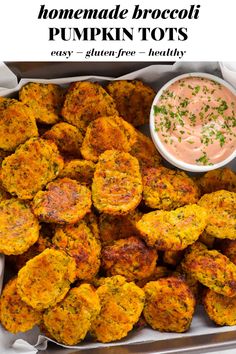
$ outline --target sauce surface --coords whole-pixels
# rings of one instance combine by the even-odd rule
[[[200,165],[212,165],[222,161],[231,155],[236,148],[236,96],[228,89],[222,85],[212,80],[199,77],[188,77],[177,81],[164,90],[157,103],[154,107],[155,125],[155,129],[162,143],[168,152],[179,160],[189,164]]]

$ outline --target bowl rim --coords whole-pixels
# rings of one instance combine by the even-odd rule
[[[171,84],[184,78],[193,77],[199,77],[209,79],[217,82],[224,86],[228,89],[236,96],[236,89],[230,84],[226,81],[219,77],[214,75],[202,72],[192,72],[188,73],[184,73],[173,78],[164,84],[158,91],[153,100],[150,112],[150,116],[149,123],[150,131],[153,142],[157,149],[164,158],[170,163],[176,167],[191,172],[205,172],[219,168],[224,166],[233,160],[236,156],[236,149],[225,159],[213,165],[204,165],[190,164],[180,160],[175,157],[170,153],[167,150],[159,138],[157,133],[155,131],[155,117],[153,113],[154,111],[154,105],[156,105],[163,91],[167,89]]]

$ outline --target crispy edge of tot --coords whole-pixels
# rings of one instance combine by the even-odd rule
[[[95,277],[99,270],[100,266],[100,259],[101,247],[100,242],[96,233],[96,228],[95,221],[93,216],[87,216],[84,220],[80,220],[77,224],[74,225],[58,226],[55,231],[52,241],[53,244],[57,249],[62,250],[75,260],[76,266],[76,278],[83,280],[90,280]]]
[[[96,166],[92,187],[92,197],[93,203],[99,212],[103,212],[108,214],[117,215],[127,214],[128,213],[136,208],[142,199],[142,180],[138,160],[134,157],[127,153],[114,150],[108,150],[99,156],[99,160]],[[119,201],[117,198],[119,195]]]
[[[64,153],[80,157],[81,155],[80,150],[82,145],[83,137],[80,131],[74,126],[66,122],[59,122],[51,127],[51,129],[46,131],[42,136],[42,138],[54,141],[58,148],[61,153]]]
[[[61,113],[65,121],[71,124],[76,126],[81,132],[84,135],[87,127],[90,122],[102,116],[107,116],[118,115],[115,103],[113,99],[107,92],[99,83],[86,81],[79,81],[71,84],[66,94],[64,102]]]
[[[132,145],[136,142],[137,134],[133,126],[120,117],[116,116],[111,116],[109,117],[100,117],[95,120],[91,122],[87,128],[85,136],[82,145],[81,149],[81,153],[84,159],[94,161],[92,162],[97,162],[100,154],[107,150],[113,150],[111,149],[127,152],[131,150]]]
[[[30,138],[34,137],[38,137],[38,129],[36,123],[35,117],[33,111],[27,106],[21,102],[15,100],[11,100],[6,106],[7,107],[3,110],[0,109],[0,148],[6,151],[13,152],[21,144],[26,142]]]
[[[236,239],[236,231],[235,233],[236,225],[236,193],[223,190],[218,191],[203,195],[199,201],[198,200],[198,205],[202,206],[206,208],[208,212],[208,222],[206,228],[206,232],[210,235],[222,239],[227,238],[232,240]]]
[[[46,191],[39,191],[35,196],[32,203],[33,212],[37,216],[40,221],[55,223],[60,224],[73,224],[77,222],[83,218],[90,211],[92,203],[91,198],[91,193],[88,188],[77,183],[77,181],[67,178],[63,178],[49,183],[46,188]]]
[[[143,313],[145,319],[150,326],[154,329],[167,332],[176,332],[180,333],[185,332],[189,329],[193,316],[195,308],[195,299],[188,285],[182,279],[171,276],[147,283],[144,287],[145,295],[146,299]]]
[[[7,200],[3,200],[0,204],[0,252],[7,255],[16,255],[24,253],[26,251],[38,240],[40,227],[39,223],[37,219],[32,212],[30,206],[23,201],[15,198],[12,198]]]
[[[143,198],[146,205],[151,208],[154,209],[170,210],[178,208],[185,205],[197,203],[199,198],[199,190],[197,185],[185,172],[178,170],[172,170],[162,166],[155,168],[148,168],[144,170],[143,177]]]
[[[218,190],[227,190],[232,192],[236,192],[236,173],[229,168],[221,168],[223,169],[218,169],[209,171],[203,175],[203,176],[196,180],[200,188],[202,195],[214,192]]]
[[[182,268],[184,272],[189,273],[197,280],[202,284],[216,292],[225,296],[232,297],[236,295],[236,265],[229,260],[226,256],[216,250],[208,250],[206,246],[200,242],[196,242],[196,243],[190,246],[186,252],[183,260],[181,264]]]
[[[17,148],[13,154],[5,158],[2,164],[2,166],[0,178],[4,188],[13,195],[17,195],[21,199],[32,199],[36,193],[44,187],[48,183],[57,177],[64,165],[63,159],[60,155],[56,145],[52,141],[48,141],[40,138],[31,138]]]
[[[140,80],[117,80],[112,82],[107,85],[106,89],[110,95],[114,98],[117,108],[121,116],[130,123],[135,126],[139,126],[148,123],[150,110],[153,100],[155,96],[155,91],[151,87],[144,83]]]
[[[169,251],[180,251],[184,249],[189,245],[194,243],[199,237],[205,228],[207,223],[207,211],[203,208],[195,204],[194,204],[181,207],[171,211],[157,210],[144,215],[136,224],[137,228],[145,241],[149,246],[154,247],[160,250]],[[190,220],[190,225],[185,223]]]
[[[236,325],[236,297],[230,297],[224,296],[215,292],[214,291],[206,288],[203,297],[203,304],[206,312],[210,319],[220,326],[232,326]]]
[[[46,84],[33,82],[29,82],[20,89],[19,94],[19,100],[24,103],[28,105],[34,112],[36,119],[39,123],[48,124],[56,124],[59,120],[59,116],[60,112],[64,99],[64,89],[60,86],[56,84]]]
[[[113,244],[103,247],[101,256],[102,262],[102,266],[106,271],[108,276],[121,275],[125,277],[129,281],[141,280],[142,279],[151,276],[155,269],[158,255],[156,250],[147,246],[144,241],[136,237],[128,237],[130,238],[121,239],[113,242]]]
[[[100,312],[100,302],[97,294],[90,284],[83,284],[78,287],[71,289],[62,302],[48,309],[44,313],[43,318],[44,324],[52,337],[56,340],[66,345],[74,345],[84,339],[91,326],[92,322]]]
[[[24,267],[19,270],[17,281],[17,290],[22,300],[32,307],[37,310],[42,310],[54,305],[63,299],[70,288],[70,284],[75,280],[76,265],[74,259],[68,256],[65,252],[53,249],[45,249],[43,252],[28,261]]]
[[[9,281],[5,286],[2,292],[0,300],[0,316],[2,325],[10,332],[15,334],[19,332],[25,332],[29,330],[35,326],[33,325],[39,324],[41,320],[42,316],[41,312],[36,311],[36,310],[29,306],[22,300],[17,291],[17,277]]]
[[[91,335],[101,342],[104,343],[115,341],[125,337],[137,322],[143,309],[145,297],[144,291],[132,282],[126,282],[124,277],[118,275],[110,278],[105,278],[97,290],[97,293],[99,297],[101,306],[101,311],[97,318],[92,322],[92,326],[90,331]]]

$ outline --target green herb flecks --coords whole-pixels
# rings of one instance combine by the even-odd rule
[[[209,162],[209,159],[205,151],[204,153],[203,151],[203,155],[199,158],[195,160],[197,163],[204,165],[211,165],[213,164]]]
[[[167,115],[168,114],[165,106],[158,106],[154,105],[153,107],[154,111],[154,115],[156,115],[160,113],[163,114]]]
[[[218,131],[216,134],[216,139],[219,140],[221,148],[225,143],[225,136],[221,133],[223,132]]]

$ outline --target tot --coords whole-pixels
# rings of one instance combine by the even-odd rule
[[[145,170],[143,178],[143,196],[145,204],[149,207],[155,209],[170,210],[175,209],[188,204],[192,204],[197,203],[199,195],[199,191],[197,186],[191,178],[187,176],[184,172],[180,171],[172,170],[161,166],[157,168],[150,168]]]
[[[6,255],[16,255],[21,254],[28,250],[30,246],[31,246],[38,240],[40,227],[38,221],[31,211],[30,207],[23,201],[14,198],[2,201],[0,204],[0,252]]]
[[[144,303],[144,291],[138,287],[133,283],[126,282],[124,277],[118,275],[110,278],[105,278],[102,285],[97,289],[97,295],[99,296],[101,307],[101,312],[92,323],[90,333],[99,341],[103,343],[115,341],[124,338],[137,322],[143,309]]]
[[[31,108],[36,118],[37,122],[45,124],[54,124],[58,122],[59,118],[60,111],[64,100],[64,89],[58,85],[54,84],[46,84],[30,82],[21,88],[19,92],[19,100],[21,101]]]
[[[86,187],[78,184],[77,181],[67,178],[59,179],[55,181],[48,184],[46,191],[39,191],[35,196],[33,200],[32,205],[33,211],[37,218],[41,221],[52,223],[63,224],[73,224],[77,222],[85,216],[85,214],[89,212],[91,207],[91,194],[90,190]]]
[[[11,152],[15,150],[20,144],[24,143],[27,139],[38,136],[38,131],[36,123],[35,117],[31,109],[22,103],[15,100],[10,100],[4,109],[0,110],[0,149]]]
[[[63,153],[68,154],[72,156],[81,156],[80,152],[81,144],[82,146],[83,137],[79,130],[75,127],[72,125],[65,122],[62,122],[55,124],[51,129],[46,131],[43,135],[42,137],[45,139],[52,140],[57,146],[60,152]]]
[[[100,258],[101,246],[96,234],[93,233],[94,230],[88,220],[82,220],[75,225],[69,225],[62,227],[57,227],[52,241],[55,247],[64,251],[75,260],[76,266],[76,278],[85,280],[92,279],[96,275],[99,269],[100,265]]]
[[[228,168],[221,168],[223,169],[218,169],[209,171],[202,176],[202,177],[197,180],[197,182],[203,195],[207,193],[211,193],[220,190],[227,190],[232,192],[236,192],[236,176],[235,172]]]
[[[220,294],[225,296],[232,297],[236,295],[236,266],[225,256],[219,252],[215,250],[208,250],[204,245],[197,241],[196,245],[190,246],[189,250],[185,255],[184,259],[181,265],[184,272],[190,273],[194,278],[207,287]]]
[[[25,332],[29,330],[35,326],[35,325],[40,323],[42,319],[42,314],[38,311],[29,306],[22,300],[17,291],[17,279],[15,278],[9,281],[5,286],[2,293],[0,303],[0,314],[1,324],[10,332],[15,334],[19,332]]]
[[[86,131],[85,137],[82,144],[81,153],[84,159],[94,161],[92,162],[97,162],[100,154],[107,150],[116,150],[120,151],[129,152],[132,146],[136,140],[136,134],[135,130],[131,125],[121,118],[117,116],[111,117],[101,117],[91,122],[88,127]]]
[[[110,83],[106,88],[108,92],[113,98],[116,104],[119,114],[126,120],[134,126],[139,126],[148,123],[152,103],[155,96],[155,91],[150,87],[139,80],[125,81],[127,80],[118,80]]]
[[[140,280],[147,277],[151,276],[155,269],[158,256],[156,250],[150,248],[140,239],[136,237],[129,237],[129,238],[118,240],[112,244],[104,247],[101,254],[103,268],[105,269],[108,276],[118,275],[122,275],[129,281]]]
[[[155,247],[159,250],[168,251],[179,251],[184,249],[195,242],[206,227],[207,219],[207,213],[205,209],[194,204],[175,209],[174,211],[163,211],[163,210],[151,212],[143,216],[137,224],[137,228],[145,241],[150,247]]]
[[[44,251],[27,262],[25,266],[21,268],[18,274],[17,285],[17,290],[22,300],[27,304],[37,310],[40,311],[54,305],[62,300],[70,289],[70,285],[75,279],[76,265],[74,259],[68,256],[62,251],[51,249],[45,249]]]
[[[205,207],[208,211],[208,222],[206,228],[206,232],[210,235],[222,239],[226,238],[234,240],[236,237],[236,193],[223,190],[221,190],[209,194],[205,194],[199,201],[198,203],[201,207]]]
[[[100,212],[116,215],[126,214],[135,209],[141,201],[142,195],[142,183],[138,160],[128,153],[121,152],[114,150],[108,150],[100,155],[98,163],[97,163],[92,186],[92,197],[94,205],[98,210]]]
[[[32,199],[38,191],[45,187],[47,183],[56,178],[62,169],[64,164],[56,146],[53,142],[35,138],[31,138],[26,143],[21,145],[15,152],[15,153],[5,158],[2,164],[1,177],[2,184],[5,189],[12,194],[17,196],[21,199]]]
[[[71,289],[63,301],[53,307],[50,308],[45,311],[43,317],[44,325],[52,338],[66,345],[74,345],[84,339],[93,321],[100,312],[100,306],[99,297],[93,289],[91,285],[87,284],[83,284],[78,287]]]
[[[102,86],[96,83],[85,81],[83,82],[75,82],[71,84],[67,92],[63,106],[62,111],[62,115],[67,122],[75,126],[80,130],[82,134],[85,134],[86,129],[90,122],[100,117],[105,116],[110,116],[118,114],[113,98],[104,90]]]
[[[146,299],[143,313],[146,321],[153,329],[166,332],[177,332],[179,333],[187,331],[190,327],[194,312],[195,306],[195,299],[189,287],[182,279],[174,277],[168,277],[166,278],[162,278],[156,281],[151,281],[144,286],[145,295]]]
[[[224,296],[213,291],[214,290],[207,289],[203,297],[203,304],[206,312],[210,319],[214,321],[217,325],[224,326],[231,326],[236,325],[236,298],[234,297],[230,297]]]

